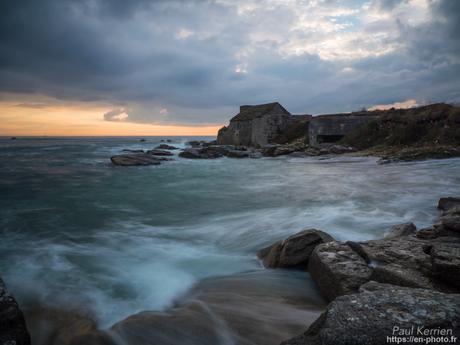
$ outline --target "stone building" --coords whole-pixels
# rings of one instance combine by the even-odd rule
[[[240,112],[230,120],[229,125],[222,128],[218,131],[217,143],[221,145],[226,145],[263,146],[270,143],[276,137],[282,133],[292,122],[294,117],[281,105],[277,102],[258,105],[246,105],[240,106]]]

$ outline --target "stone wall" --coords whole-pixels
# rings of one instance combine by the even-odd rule
[[[217,139],[217,143],[221,145],[239,145],[260,147],[271,143],[273,139],[281,134],[293,121],[294,117],[278,103],[271,103],[269,104],[250,106],[240,106],[240,113],[230,120],[229,126],[224,127],[219,130]]]
[[[309,144],[312,146],[318,146],[331,144],[340,140],[347,134],[356,129],[357,129],[378,118],[378,115],[355,115],[342,114],[338,115],[324,115],[313,117],[310,122],[309,127]]]

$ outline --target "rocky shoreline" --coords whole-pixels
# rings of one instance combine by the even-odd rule
[[[52,313],[52,323],[46,326],[52,344],[94,344],[115,345],[117,337],[129,344],[173,343],[174,335],[180,334],[187,344],[213,344],[226,334],[238,344],[258,344],[268,336],[267,325],[273,322],[272,328],[278,330],[270,336],[272,341],[283,334],[300,330],[299,324],[311,325],[305,333],[280,343],[284,345],[304,345],[387,344],[392,337],[409,337],[403,330],[421,329],[427,333],[418,334],[422,339],[445,330],[448,344],[456,344],[460,335],[460,198],[447,197],[439,200],[438,207],[440,214],[439,221],[428,228],[418,229],[411,222],[394,226],[381,239],[359,242],[340,242],[321,230],[307,229],[258,251],[257,255],[267,268],[287,268],[308,272],[323,296],[330,303],[316,321],[304,319],[299,309],[289,309],[281,300],[292,294],[295,305],[305,298],[290,290],[289,283],[273,288],[274,292],[260,295],[266,283],[247,283],[248,274],[242,281],[231,277],[217,279],[218,283],[205,283],[183,304],[167,313],[147,312],[132,316],[116,324],[108,331],[98,330],[94,322],[83,317]],[[22,313],[13,297],[7,293],[3,282],[0,290],[0,345],[30,345],[30,339]],[[252,321],[251,331],[245,331],[241,310],[245,310]],[[256,298],[248,303],[256,309],[235,308],[247,298]],[[213,325],[217,322],[225,322],[216,329]],[[411,338],[407,343],[420,343]],[[282,321],[286,328],[280,331]]]
[[[440,212],[439,222],[430,227],[417,230],[413,223],[395,225],[383,239],[361,242],[338,242],[324,232],[314,229],[305,230],[258,252],[265,266],[274,268],[281,267],[307,268],[322,294],[330,303],[326,310],[304,334],[282,343],[283,345],[374,344],[387,344],[392,336],[403,336],[407,334],[395,332],[395,326],[399,329],[411,329],[420,326],[428,332],[420,335],[423,339],[432,330],[442,329],[447,331],[450,338],[444,343],[457,344],[460,337],[460,198],[440,198],[438,205]],[[403,342],[412,344],[418,341],[413,340]]]

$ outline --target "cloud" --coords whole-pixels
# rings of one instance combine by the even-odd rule
[[[103,116],[105,121],[127,121],[129,118],[129,114],[127,109],[121,108],[120,109],[116,109],[106,112]]]
[[[395,102],[391,104],[384,104],[372,106],[373,107],[368,108],[369,111],[378,110],[387,110],[392,108],[399,109],[404,109],[416,107],[420,105],[415,99],[411,99],[401,102]]]
[[[419,102],[460,100],[460,46],[459,1],[443,0],[372,1],[350,0],[305,1],[297,0],[177,0],[173,1],[123,0],[19,0],[0,2],[0,93],[31,95],[41,94],[58,99],[62,102],[100,102],[113,105],[114,110],[100,115],[109,121],[197,125],[223,123],[236,112],[239,104],[280,101],[293,113],[322,113],[353,110],[378,104],[388,104],[407,99],[415,99]]]

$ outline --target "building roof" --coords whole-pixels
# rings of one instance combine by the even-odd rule
[[[240,112],[230,120],[233,121],[245,121],[250,120],[261,117],[267,114],[280,114],[291,115],[282,105],[277,102],[264,104],[256,105],[246,105],[240,106]]]

